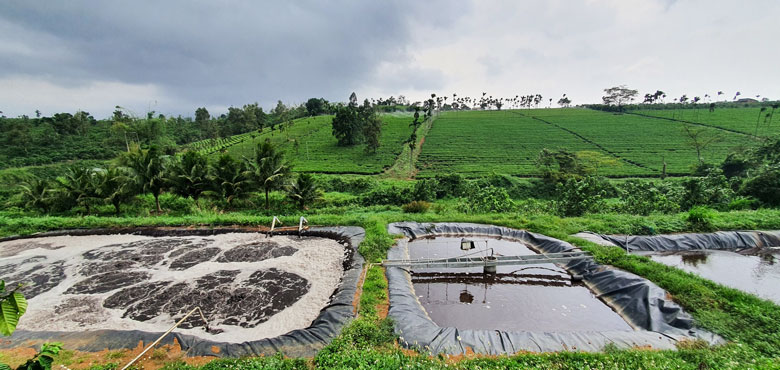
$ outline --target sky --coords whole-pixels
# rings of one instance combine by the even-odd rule
[[[213,114],[223,113],[230,107],[256,102],[268,110],[279,100],[297,105],[312,97],[345,102],[353,90],[360,99],[403,95],[414,102],[435,93],[441,96],[477,96],[484,92],[496,97],[539,94],[556,102],[564,93],[576,104],[599,103],[604,88],[624,84],[642,94],[661,89],[670,97],[715,95],[721,90],[730,100],[738,90],[744,96],[780,99],[780,49],[778,45],[780,0],[542,0],[538,1],[498,0],[400,0],[378,1],[337,0],[255,1],[133,0],[80,1],[7,0],[0,3],[0,111],[8,117],[84,110],[99,118],[109,117],[117,105],[140,117],[150,110],[169,115],[193,116],[196,107],[205,107]]]

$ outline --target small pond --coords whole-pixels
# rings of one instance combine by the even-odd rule
[[[564,269],[554,264],[498,266],[496,274],[484,274],[482,267],[452,269],[442,268],[412,269],[411,276],[416,296],[432,320],[441,327],[456,327],[460,329],[483,329],[509,331],[586,331],[633,330],[623,318],[595,296],[593,292],[581,283],[573,283],[570,274]],[[489,248],[497,255],[529,255],[537,253],[519,241],[486,237],[468,237],[476,243],[476,249],[465,252],[460,249],[461,237],[435,237],[409,241],[409,258],[443,258],[460,256],[466,253],[484,255]]]
[[[772,250],[761,250],[760,252],[753,250],[739,252],[718,250],[698,250],[694,251],[662,252],[642,252],[636,253],[648,256],[655,261],[687,271],[724,285],[744,291],[775,302],[780,304],[780,262]]]

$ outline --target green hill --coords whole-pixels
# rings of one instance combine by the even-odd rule
[[[702,151],[702,160],[711,163],[721,161],[731,150],[756,142],[753,136],[706,125],[691,125],[684,122],[629,114],[619,114],[576,108],[566,109],[543,109],[496,111],[443,112],[435,122],[424,143],[418,166],[422,177],[445,173],[456,172],[473,177],[495,172],[521,176],[532,176],[540,174],[534,162],[542,148],[592,152],[603,157],[617,160],[617,165],[600,168],[599,173],[610,176],[637,176],[660,175],[665,160],[668,174],[688,174],[698,162],[697,154],[684,130],[686,125],[700,132],[700,138],[717,139]]]
[[[374,153],[366,153],[363,145],[340,147],[332,133],[331,121],[333,116],[328,115],[296,119],[290,127],[285,125],[283,129],[265,130],[261,133],[252,135],[247,138],[244,133],[244,140],[226,148],[226,152],[238,158],[251,156],[258,143],[268,140],[282,148],[293,163],[295,171],[304,172],[361,174],[378,174],[392,165],[403,149],[403,144],[411,132],[409,125],[412,119],[408,114],[386,114],[381,116],[383,123],[380,148]]]

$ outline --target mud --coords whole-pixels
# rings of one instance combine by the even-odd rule
[[[418,299],[432,320],[441,327],[456,327],[460,329],[486,329],[508,331],[552,331],[561,332],[578,331],[633,330],[622,317],[601,301],[584,285],[572,282],[572,277],[563,269],[553,264],[518,266],[497,266],[497,274],[484,274],[481,267],[462,269],[414,269],[411,273],[413,286]],[[537,253],[519,242],[492,238],[469,238],[476,242],[477,249],[465,252],[460,249],[460,238],[437,237],[432,239],[417,239],[409,243],[410,258],[436,258],[453,257],[476,251],[475,255],[487,255],[490,248],[495,255],[528,255]]]

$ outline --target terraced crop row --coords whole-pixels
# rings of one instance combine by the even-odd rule
[[[660,175],[665,160],[668,174],[687,174],[698,162],[696,153],[683,130],[685,123],[627,114],[617,114],[581,109],[532,109],[534,110],[451,112],[442,114],[427,136],[418,165],[420,176],[431,176],[441,173],[458,172],[468,176],[479,176],[493,172],[520,175],[537,175],[538,171],[533,162],[542,148],[597,152],[620,160],[620,165],[600,169],[601,174],[613,176]],[[750,136],[708,127],[696,125],[704,137],[716,136],[720,139],[702,152],[704,161],[719,162],[734,148],[754,142]]]
[[[529,117],[525,117],[509,111],[469,111],[467,112],[444,112],[434,123],[424,142],[417,166],[420,170],[419,177],[433,176],[437,174],[455,172],[470,176],[476,176],[493,172],[516,175],[534,175],[539,174],[534,162],[542,148],[557,149],[566,149],[572,151],[600,151],[599,148],[557,128]]]
[[[732,130],[751,135],[766,136],[771,136],[780,134],[780,109],[776,109],[773,113],[771,106],[769,106],[762,112],[759,107],[741,108],[717,108],[711,113],[708,108],[694,109],[689,109],[637,110],[631,111],[631,113],[676,120],[699,123],[727,130]],[[767,119],[766,114],[769,114],[771,118]]]
[[[287,158],[293,162],[295,171],[302,172],[376,174],[393,165],[412,129],[408,126],[412,119],[407,115],[382,115],[383,126],[380,147],[375,154],[365,154],[364,145],[348,147],[339,147],[331,131],[332,116],[321,116],[298,119],[282,130],[266,131],[227,149],[228,152],[238,158],[251,156],[259,143],[268,139],[286,152]]]
[[[245,140],[249,139],[253,135],[258,135],[254,132],[248,132],[246,133],[232,136],[227,138],[207,139],[191,143],[185,146],[186,149],[195,150],[206,155],[218,152],[226,149],[234,145],[241,143]]]

